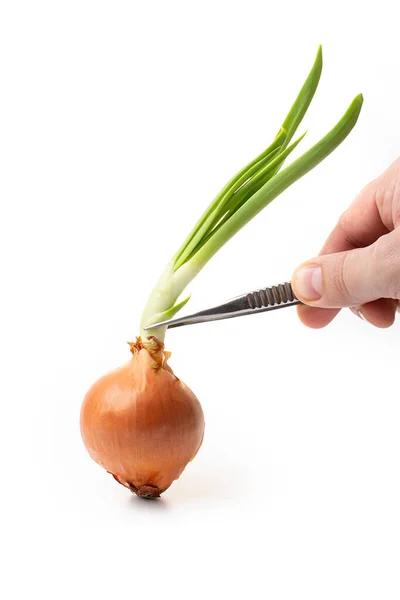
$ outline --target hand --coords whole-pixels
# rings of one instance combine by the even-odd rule
[[[298,313],[302,322],[309,327],[318,328],[328,325],[343,307],[350,307],[354,313],[378,327],[388,327],[393,324],[400,299],[400,157],[378,178],[365,187],[352,204],[342,215],[324,245],[319,256],[302,264],[295,272],[292,279],[293,289],[298,298],[307,305],[298,306]]]

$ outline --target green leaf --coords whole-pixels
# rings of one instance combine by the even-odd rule
[[[224,214],[215,217],[212,223],[213,227],[206,236],[204,236],[198,241],[198,245],[193,248],[190,254],[187,255],[185,262],[190,261],[200,248],[205,245],[208,241],[229,219],[238,209],[242,206],[270,179],[279,171],[285,160],[303,139],[306,134],[306,132],[296,140],[293,144],[277,155],[254,175],[249,181],[230,197],[225,207]]]
[[[196,263],[198,268],[202,268],[219,249],[246,224],[274,199],[296,181],[316,166],[338,147],[349,134],[357,122],[363,102],[362,94],[356,96],[343,116],[333,129],[311,148],[272,178],[264,185],[242,206],[224,224],[193,257],[191,260]]]
[[[168,320],[174,317],[174,315],[186,305],[192,296],[190,295],[183,300],[177,304],[165,311],[154,314],[150,321],[147,325],[151,325]]]
[[[322,47],[320,45],[312,68],[297,97],[294,103],[286,117],[281,127],[287,131],[287,137],[285,143],[285,147],[288,145],[301,122],[308,109],[317,89],[321,74],[323,65],[322,52]]]
[[[209,238],[209,234],[213,228],[223,217],[226,211],[225,207],[237,190],[251,180],[254,174],[267,164],[277,151],[282,151],[287,147],[303,118],[315,94],[320,79],[322,68],[322,46],[319,46],[313,66],[298,95],[273,142],[257,157],[248,164],[228,182],[203,214],[174,257],[174,267],[175,271],[184,264],[204,240]],[[276,167],[276,172],[278,172],[283,163]]]

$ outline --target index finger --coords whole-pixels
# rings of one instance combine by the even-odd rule
[[[373,182],[363,189],[350,206],[341,216],[337,224],[327,239],[319,254],[328,254],[345,251],[368,246],[372,244],[383,235],[388,233],[390,229],[384,222],[381,215],[382,205],[382,201],[380,198],[380,187],[378,181]]]

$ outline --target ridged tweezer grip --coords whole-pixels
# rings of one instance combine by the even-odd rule
[[[286,282],[286,283],[258,290],[248,294],[247,297],[248,304],[250,309],[260,308],[277,305],[298,302],[293,292],[292,287],[290,282]]]

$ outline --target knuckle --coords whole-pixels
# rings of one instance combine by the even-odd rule
[[[356,238],[353,233],[349,233],[353,230],[352,224],[354,220],[354,217],[352,213],[352,206],[351,206],[343,212],[339,218],[338,222],[336,227],[340,232],[344,240],[351,246],[356,248],[364,246],[364,243],[360,240]]]
[[[339,256],[337,261],[335,263],[333,276],[333,280],[336,292],[340,297],[344,299],[346,303],[349,303],[351,299],[351,294],[349,289],[348,276],[348,263],[349,253],[346,252]]]
[[[390,165],[386,171],[382,174],[378,180],[378,187],[377,204],[380,216],[386,227],[390,231],[397,227],[399,223],[400,209],[400,157]]]
[[[380,288],[386,290],[385,296],[394,299],[400,299],[400,230],[393,233],[387,234],[378,239],[373,245],[371,260],[371,264],[374,268],[374,270],[381,282]]]
[[[394,188],[392,204],[393,222],[394,228],[400,227],[400,158],[399,160],[399,167],[396,173],[396,180]]]
[[[347,225],[349,222],[349,216],[350,208],[347,208],[347,209],[343,211],[338,220],[337,226],[342,230],[340,231],[346,232],[347,230]]]

